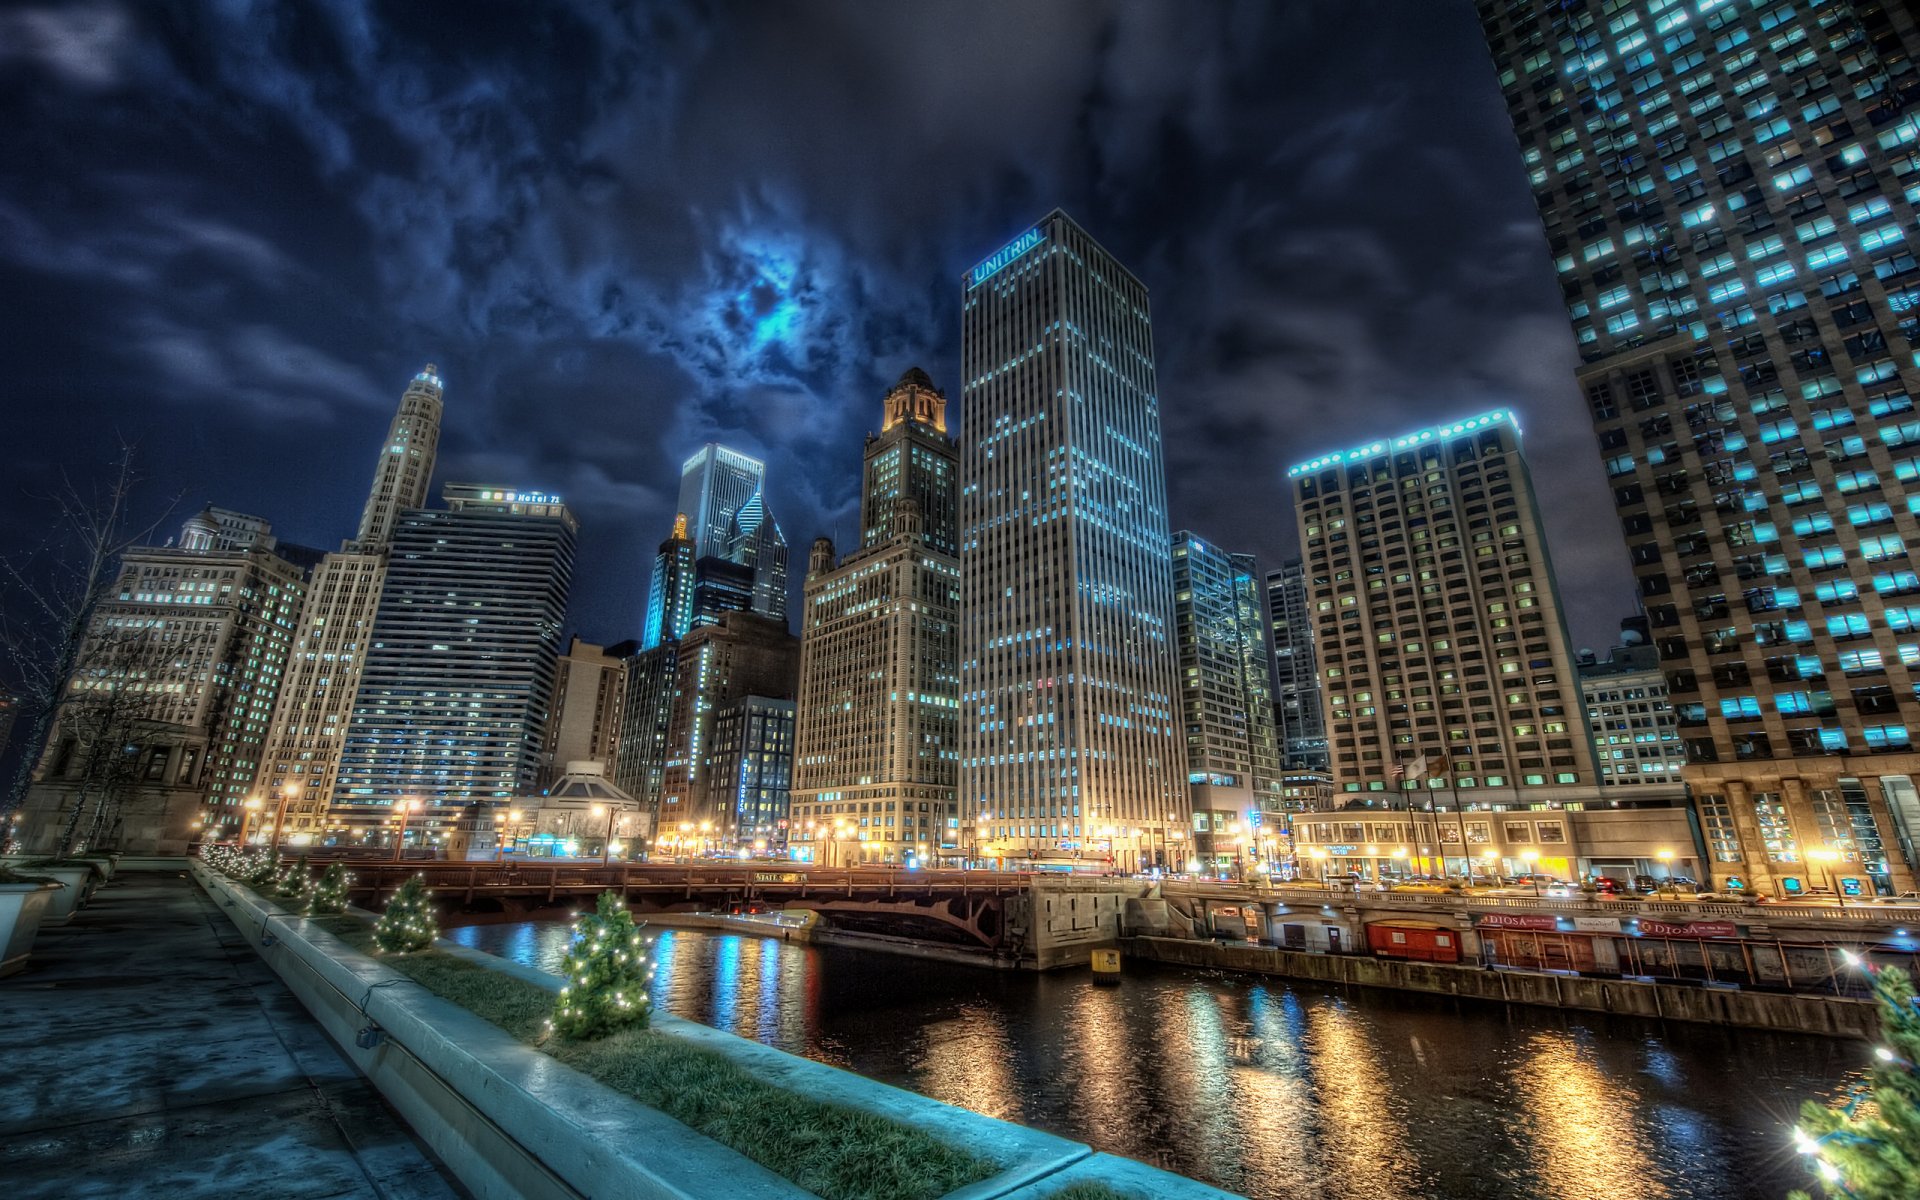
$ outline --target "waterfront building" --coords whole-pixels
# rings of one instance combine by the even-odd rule
[[[1910,7],[1875,3],[1674,5],[1645,1],[1541,6],[1481,2],[1480,13],[1583,361],[1579,376],[1689,760],[1686,776],[1713,842],[1714,879],[1770,892],[1806,884],[1809,854],[1832,854],[1882,892],[1911,889],[1920,811],[1914,732],[1920,725],[1920,579],[1911,557],[1920,540],[1920,420],[1912,395],[1920,384],[1920,268],[1914,255],[1920,123],[1910,110],[1917,31]]]
[[[721,727],[720,714],[752,697],[791,702],[796,694],[800,643],[787,630],[784,622],[749,612],[729,612],[713,624],[694,627],[678,645],[657,824],[661,836],[682,835],[681,848],[699,852],[735,850],[743,833],[751,841],[752,834],[740,825],[739,764],[752,753],[772,753],[778,738],[760,722],[734,718]],[[762,758],[757,761],[756,776],[791,779],[790,764],[784,770]],[[750,811],[760,813],[757,797]],[[790,733],[785,748],[791,756]]]
[[[1326,770],[1328,764],[1327,741],[1318,664],[1313,639],[1313,619],[1308,605],[1305,568],[1301,559],[1288,560],[1266,577],[1267,603],[1277,720],[1285,766],[1295,770]]]
[[[505,821],[492,821],[496,834],[513,852],[531,857],[603,857],[614,860],[630,860],[650,842],[653,831],[651,810],[609,779],[604,763],[591,760],[566,763],[564,771],[537,794],[520,797],[507,806]],[[493,817],[503,816],[496,807]]]
[[[426,811],[421,830],[453,807],[503,802],[534,790],[542,764],[542,741],[554,695],[555,675],[574,562],[577,528],[573,515],[557,495],[454,482],[441,491],[445,509],[403,509],[392,531],[391,550],[333,798],[332,820],[365,834],[386,821],[402,799]]]
[[[1186,768],[1180,718],[1163,451],[1147,288],[1064,213],[1055,210],[962,277],[963,369],[961,532],[961,811],[986,825],[993,854],[1001,856],[1111,855],[1129,869],[1187,824]]]
[[[627,686],[626,663],[638,650],[632,641],[609,648],[588,643],[575,636],[556,663],[553,700],[541,747],[543,766],[540,782],[546,785],[582,762],[598,762],[608,776],[616,775]]]
[[[1578,663],[1584,706],[1597,757],[1602,788],[1612,803],[1686,803],[1687,795],[1684,780],[1685,755],[1677,719],[1668,698],[1666,676],[1660,665],[1658,653],[1631,624],[1622,630],[1622,643],[1613,647],[1605,660],[1583,651]]]
[[[1251,555],[1232,554],[1187,530],[1172,535],[1175,627],[1179,658],[1189,797],[1196,846],[1205,867],[1230,866],[1255,847],[1266,813],[1280,813],[1280,765],[1266,637],[1266,606]]]
[[[210,509],[187,520],[176,545],[132,548],[123,555],[115,585],[93,611],[82,651],[23,813],[30,850],[57,851],[76,806],[84,809],[78,833],[91,841],[137,851],[178,853],[199,837],[238,837],[256,787],[256,776],[305,590],[305,569],[282,555],[266,521],[247,516],[245,536],[224,539]]]
[[[322,558],[312,572],[261,760],[259,792],[276,803],[291,795],[286,824],[294,842],[303,842],[326,837],[328,810],[384,578],[394,514],[425,504],[435,462],[445,389],[434,365],[429,363],[407,386],[379,454],[372,487],[356,535]]]
[[[1510,412],[1497,411],[1321,457],[1290,468],[1326,702],[1332,774],[1343,795],[1450,786],[1459,803],[1524,807],[1594,802],[1602,796],[1553,572],[1517,425]],[[1428,776],[1415,779],[1424,756]]]
[[[789,847],[797,859],[821,863],[926,861],[963,855],[957,810],[960,574],[956,553],[958,449],[946,434],[945,397],[918,367],[905,373],[884,399],[881,431],[867,437],[861,498],[862,545],[837,563],[831,540],[814,542],[803,600],[799,696]]]

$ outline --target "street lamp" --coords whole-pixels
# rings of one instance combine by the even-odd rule
[[[1657,851],[1655,856],[1662,866],[1663,872],[1662,885],[1670,889],[1672,885],[1672,878],[1671,863],[1674,856],[1672,851],[1668,849],[1662,849]]]
[[[607,817],[607,831],[603,847],[603,865],[610,865],[614,833],[614,827],[618,811],[614,805],[604,805],[596,803],[591,806],[592,815],[597,818],[604,813]]]
[[[1844,898],[1841,893],[1834,875],[1834,865],[1841,861],[1843,856],[1839,852],[1826,848],[1807,850],[1807,858],[1822,865],[1830,888],[1833,892],[1839,907],[1844,908]]]
[[[1316,846],[1308,850],[1308,856],[1318,864],[1320,880],[1324,887],[1327,881],[1326,877],[1328,852],[1323,848]]]
[[[410,813],[415,806],[416,802],[410,799],[401,799],[394,805],[399,815],[397,834],[392,861],[397,862],[401,860],[404,844],[404,837]]]
[[[242,845],[248,844],[253,818],[264,806],[264,802],[258,797],[254,796],[245,801],[242,826],[239,840]]]
[[[1532,849],[1522,850],[1520,857],[1526,863],[1529,879],[1538,898],[1541,894],[1538,876],[1535,866],[1539,857],[1538,852]]]
[[[1490,881],[1495,879],[1494,865],[1499,853],[1493,849],[1484,850],[1481,856],[1485,864],[1485,873]],[[1469,886],[1472,886],[1471,869],[1471,858],[1469,858]]]
[[[283,796],[278,807],[274,824],[271,832],[270,855],[276,854],[284,825],[288,808],[299,793],[301,786],[298,781],[289,780],[283,786]]]

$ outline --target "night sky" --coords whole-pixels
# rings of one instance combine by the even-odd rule
[[[639,636],[652,550],[670,529],[679,462],[703,440],[720,440],[769,462],[771,500],[801,574],[811,537],[855,533],[861,444],[889,383],[917,363],[958,403],[960,274],[1056,205],[1065,208],[1146,282],[1152,297],[1174,524],[1275,565],[1296,543],[1284,469],[1317,454],[1498,406],[1520,410],[1576,644],[1604,647],[1634,601],[1624,553],[1572,373],[1576,360],[1543,237],[1470,3],[848,3],[673,5],[234,3],[79,4],[0,11],[0,287],[11,300],[0,338],[6,421],[0,440],[0,553],[16,553],[49,517],[41,494],[62,465],[84,475],[110,456],[116,432],[139,442],[150,511],[178,497],[176,521],[208,502],[267,516],[285,540],[331,548],[353,531],[389,417],[410,375],[432,360],[448,386],[438,481],[464,480],[562,492],[583,522],[572,622],[591,641]]]

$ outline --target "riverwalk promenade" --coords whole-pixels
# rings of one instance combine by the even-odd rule
[[[0,1173],[9,1199],[111,1197],[450,1200],[463,1194],[184,870],[119,872],[67,925],[42,929],[27,969],[0,983],[0,1027],[6,1030],[6,1085],[0,1088]]]

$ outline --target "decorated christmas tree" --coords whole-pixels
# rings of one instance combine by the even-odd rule
[[[397,891],[375,926],[375,941],[380,950],[390,953],[406,953],[428,948],[438,934],[428,899],[423,875],[414,875]]]
[[[326,870],[308,894],[306,912],[311,916],[342,913],[348,904],[348,886],[350,878],[343,864],[336,862]]]
[[[273,884],[279,871],[280,862],[277,850],[256,854],[249,859],[243,881],[251,885],[260,886],[269,886]]]
[[[550,1025],[561,1037],[571,1040],[593,1039],[625,1028],[647,1026],[652,1005],[646,990],[652,975],[646,941],[620,897],[609,890],[600,894],[596,912],[582,917],[572,926],[572,943],[562,968],[567,981],[561,990]]]
[[[1794,1138],[1826,1196],[1853,1200],[1912,1200],[1920,1195],[1920,1065],[1920,1000],[1908,975],[1899,969],[1869,969],[1881,1012],[1882,1036],[1870,1082],[1857,1090],[1837,1109],[1810,1101],[1805,1104]]]
[[[311,879],[310,862],[308,856],[302,855],[297,861],[285,867],[277,877],[276,895],[283,898],[295,898],[300,896],[308,889]]]

